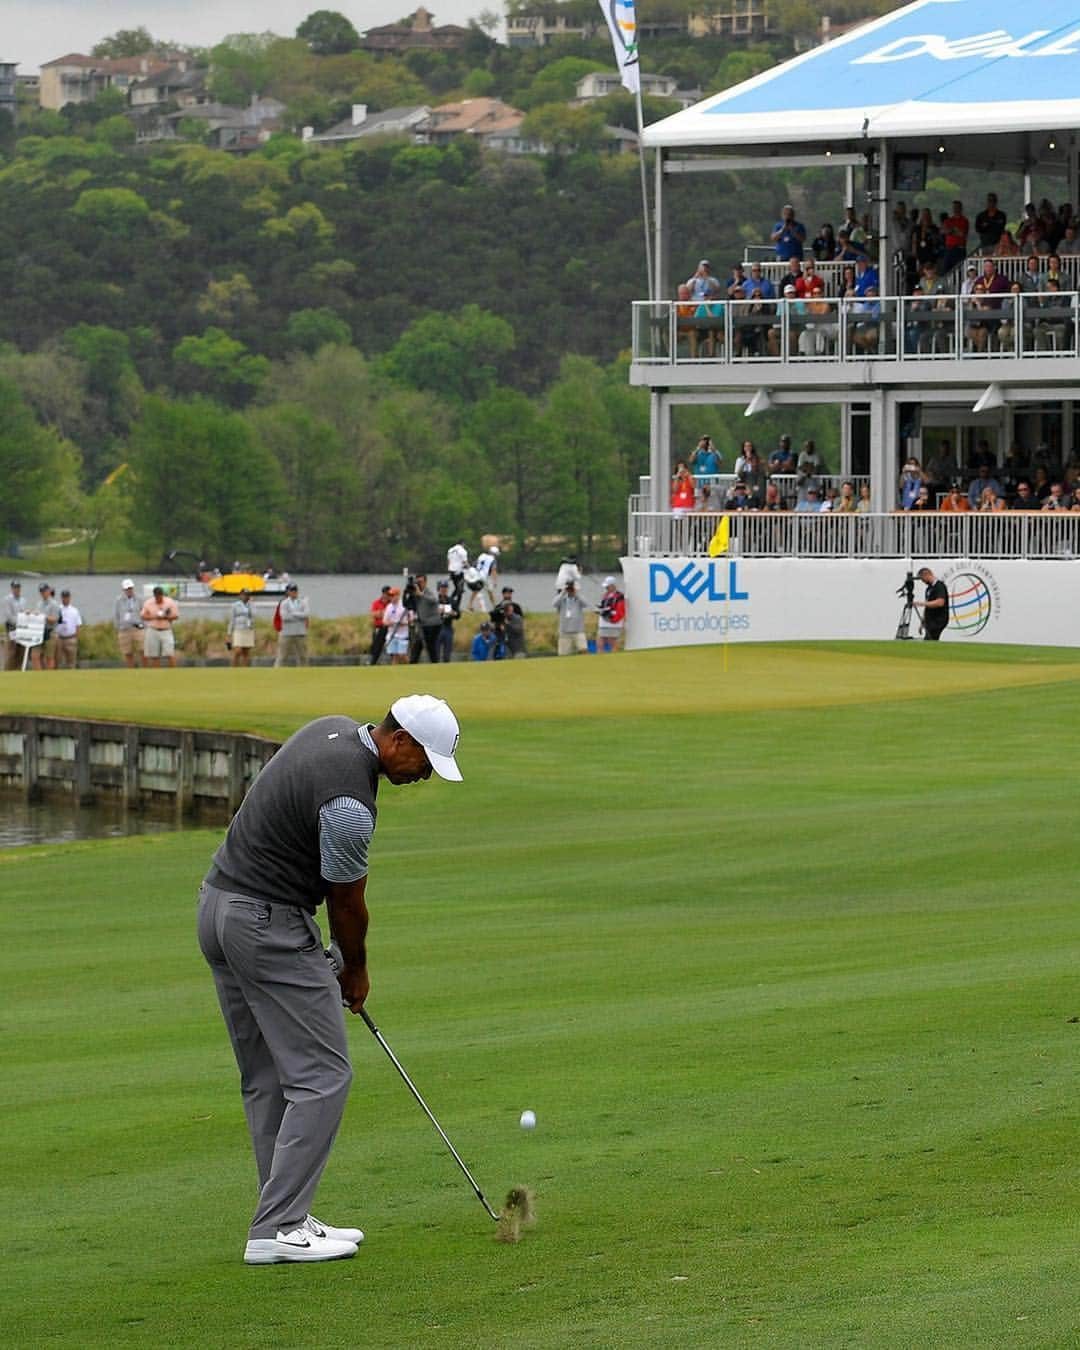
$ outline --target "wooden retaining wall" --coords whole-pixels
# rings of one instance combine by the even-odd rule
[[[277,742],[246,734],[134,725],[53,717],[0,715],[0,791],[16,792],[32,800],[64,797],[78,804],[114,803],[127,809],[168,808],[182,815],[209,814],[226,817],[238,808],[255,777],[279,747]]]

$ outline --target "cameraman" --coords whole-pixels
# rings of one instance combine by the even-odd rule
[[[426,574],[419,574],[414,578],[410,578],[403,597],[404,605],[416,614],[416,626],[412,638],[409,658],[410,664],[418,664],[425,649],[431,663],[438,662],[438,641],[443,623],[439,600],[429,586]]]
[[[454,639],[454,622],[461,617],[456,598],[450,595],[450,581],[441,579],[437,584],[437,597],[441,622],[437,640],[437,657],[440,662],[450,662],[452,658]]]
[[[569,581],[557,594],[553,606],[558,615],[558,644],[557,649],[559,657],[588,652],[585,630],[585,607],[573,581]]]
[[[526,645],[524,610],[513,599],[513,588],[504,585],[501,592],[501,601],[493,610],[491,616],[499,642],[505,647],[507,656],[516,659],[525,658],[527,654]]]
[[[950,616],[949,594],[945,582],[936,578],[930,567],[922,567],[917,573],[918,578],[926,585],[924,601],[914,601],[915,608],[922,610],[922,619],[925,640],[938,641],[949,622]]]

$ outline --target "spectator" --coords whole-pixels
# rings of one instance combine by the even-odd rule
[[[849,234],[841,229],[838,235],[838,246],[834,261],[855,263],[858,259],[866,257],[866,250],[851,240]]]
[[[752,498],[747,483],[740,479],[733,483],[729,489],[725,505],[725,510],[731,512],[737,512],[756,509],[756,505]]]
[[[959,483],[953,482],[942,501],[939,510],[948,513],[965,513],[970,511],[971,507],[968,499]]]
[[[723,289],[728,298],[735,299],[745,298],[745,287],[747,279],[745,267],[742,262],[736,262],[732,268],[732,272],[724,284]]]
[[[691,356],[696,357],[698,348],[702,348],[704,356],[711,357],[716,355],[718,346],[722,346],[724,330],[724,303],[718,299],[714,298],[709,300],[700,302],[695,306],[693,316],[697,325],[693,331],[693,340],[691,344]]]
[[[879,279],[877,269],[871,265],[868,258],[864,255],[857,260],[855,266],[855,294],[859,297],[865,297],[871,289],[879,290]]]
[[[495,604],[495,586],[499,570],[498,562],[500,555],[500,547],[496,544],[491,544],[477,556],[475,566],[481,577],[486,594],[491,605]]]
[[[140,642],[139,635],[144,626],[141,616],[141,606],[135,594],[134,579],[126,578],[121,583],[122,589],[114,604],[114,624],[118,649],[127,667],[136,668],[136,652]]]
[[[437,598],[441,622],[437,642],[437,660],[442,663],[448,663],[452,660],[454,637],[454,624],[460,617],[460,612],[451,593],[449,580],[440,580],[437,585]]]
[[[942,272],[947,272],[962,262],[966,254],[970,224],[963,212],[962,202],[957,199],[952,202],[951,212],[943,219],[941,231],[943,250],[941,261]]]
[[[741,464],[736,466],[736,473],[747,485],[752,495],[756,496],[760,502],[763,495],[767,477],[766,470],[752,442],[744,442],[744,453],[740,456]]]
[[[789,286],[793,287],[797,295],[800,293],[800,283],[803,278],[803,266],[800,259],[793,258],[788,261],[788,270],[781,279],[778,288],[781,293],[785,293]]]
[[[791,437],[785,434],[780,437],[777,446],[770,454],[768,460],[768,470],[770,474],[777,473],[789,474],[795,472],[796,464],[791,445]]]
[[[4,599],[2,613],[5,635],[4,670],[19,670],[23,659],[23,648],[14,641],[13,633],[18,625],[20,615],[26,611],[27,607],[22,595],[22,584],[18,578],[11,580],[9,594]]]
[[[1005,229],[991,252],[994,257],[1015,257],[1020,255],[1020,249],[1010,231]]]
[[[842,484],[839,496],[835,502],[833,508],[837,513],[844,514],[852,513],[856,511],[857,502],[854,489],[854,484],[846,479]]]
[[[815,486],[807,488],[805,496],[801,496],[797,502],[795,512],[821,513],[821,501],[819,489]]]
[[[1080,255],[1080,240],[1077,236],[1077,227],[1073,224],[1069,224],[1065,229],[1056,249],[1059,256],[1075,256]]]
[[[735,314],[733,339],[736,356],[750,355],[761,356],[762,331],[768,319],[775,313],[775,304],[763,299],[761,287],[755,286],[751,292],[749,305]]]
[[[941,440],[940,444],[925,465],[926,477],[933,488],[944,489],[946,485],[955,481],[959,466],[950,440],[946,438]]]
[[[143,665],[160,668],[163,656],[171,669],[176,665],[173,625],[179,619],[179,611],[175,600],[165,595],[161,585],[153,586],[152,596],[144,603],[140,612],[140,618],[144,626],[143,653]]]
[[[997,194],[987,193],[986,206],[977,216],[975,222],[975,230],[979,240],[981,250],[985,253],[995,247],[1005,229],[1007,222],[1004,213],[999,210]]]
[[[826,465],[823,458],[817,449],[814,440],[808,438],[804,443],[798,457],[797,470],[800,474],[807,472],[817,475],[824,473]]]
[[[460,540],[450,547],[447,552],[447,568],[449,580],[453,591],[452,602],[455,606],[460,608],[464,587],[464,573],[469,564],[468,551]],[[680,286],[680,293],[684,290]],[[691,355],[697,355],[692,351]]]
[[[684,515],[694,509],[696,496],[694,481],[689,469],[685,462],[679,461],[672,481],[670,501],[671,511],[676,515]]]
[[[841,229],[854,244],[865,248],[867,243],[866,233],[860,221],[854,206],[850,205],[844,207],[844,218],[841,225]]]
[[[385,644],[387,633],[385,622],[385,611],[389,602],[391,589],[390,585],[383,585],[379,594],[372,602],[370,607],[372,631],[369,653],[369,661],[372,666],[377,664],[382,654]],[[454,548],[462,547],[455,544]]]
[[[776,298],[776,289],[773,284],[768,278],[763,276],[763,269],[761,263],[752,263],[750,277],[744,282],[742,298],[749,299],[753,298],[756,290],[759,299],[772,300]]]
[[[609,576],[604,578],[603,585],[604,589],[599,604],[599,616],[597,633],[598,649],[601,653],[615,652],[619,649],[625,624],[626,606],[625,596],[617,589],[615,577]]]
[[[1003,508],[1003,498],[999,498],[998,494],[992,486],[986,486],[980,493],[976,511],[986,514]],[[1002,501],[1002,507],[997,506],[998,500]]]
[[[903,511],[909,511],[913,509],[920,487],[924,486],[926,480],[918,460],[913,457],[909,457],[901,471],[898,488],[898,500],[899,508]]]
[[[777,260],[786,261],[793,258],[801,259],[803,255],[803,248],[806,238],[806,229],[795,217],[794,207],[790,204],[784,204],[781,218],[774,227],[770,237],[774,247]]]
[[[1040,464],[1034,469],[1032,485],[1033,493],[1041,508],[1042,504],[1049,495],[1051,486],[1047,470]]]
[[[1033,202],[1028,202],[1024,208],[1024,215],[1017,230],[1016,238],[1023,254],[1033,255],[1039,242],[1046,237],[1043,223]]]
[[[829,262],[834,259],[838,251],[838,244],[833,225],[825,222],[821,227],[811,244],[811,250],[815,259],[822,262]]]
[[[936,265],[931,262],[926,265],[914,290],[912,303],[908,307],[909,320],[905,326],[905,350],[909,353],[915,353],[932,341],[932,314],[934,309],[945,305],[945,288],[938,276]]]
[[[500,643],[505,647],[507,655],[514,659],[523,659],[527,656],[524,610],[513,598],[513,588],[503,586],[500,603],[492,612],[492,618]]]
[[[801,299],[812,299],[825,296],[825,281],[817,270],[816,260],[811,256],[802,265],[801,275],[795,282],[796,291]]]
[[[1033,491],[1031,484],[1024,478],[1018,483],[1015,496],[1011,504],[1011,510],[1036,510],[1040,508],[1040,504]]]
[[[431,663],[438,663],[438,641],[442,626],[442,616],[439,601],[434,591],[429,587],[427,575],[421,572],[415,579],[415,587],[406,592],[406,604],[415,613],[415,621],[411,626],[411,638],[409,658],[411,664],[418,664],[425,650]]]
[[[873,508],[871,497],[870,484],[863,482],[859,488],[859,499],[855,509],[857,514],[867,514],[872,512]]]
[[[850,312],[854,320],[849,329],[853,346],[862,352],[873,353],[883,349],[881,342],[881,306],[876,285],[868,285],[861,297],[851,301]]]
[[[385,650],[392,666],[406,665],[408,659],[409,641],[409,628],[415,617],[413,611],[402,605],[400,588],[391,586],[388,590],[388,597],[383,616],[386,631]]]
[[[990,335],[997,329],[997,320],[991,317],[992,302],[987,298],[985,282],[980,276],[966,305],[967,320],[965,324],[965,334],[974,351],[983,352],[987,349]]]
[[[693,273],[685,284],[690,288],[691,298],[696,301],[707,300],[719,291],[719,283],[713,274],[708,259],[702,259]]]
[[[310,611],[308,597],[300,598],[298,583],[292,582],[287,585],[285,598],[280,602],[279,609],[281,624],[278,639],[275,668],[293,664],[304,666],[308,665],[308,634]]]
[[[995,496],[1004,494],[999,480],[992,476],[990,466],[984,463],[979,466],[977,474],[969,483],[968,494],[969,504],[972,510],[978,509],[984,491],[988,488],[992,489]]]
[[[697,355],[698,331],[693,319],[699,304],[692,300],[690,287],[684,283],[677,286],[677,303],[675,308],[676,318],[677,338],[685,335],[688,341],[690,358],[696,359]],[[468,565],[466,553],[466,561],[462,571],[462,580],[464,585],[464,570]]]
[[[778,483],[770,481],[766,486],[764,501],[762,505],[762,510],[774,512],[787,510]]]
[[[836,509],[838,495],[838,490],[834,487],[830,487],[826,489],[824,498],[821,503],[821,513],[831,513]]]
[[[813,461],[804,461],[800,454],[800,460],[797,470],[796,483],[797,505],[805,501],[812,489],[820,501],[821,486],[818,476],[818,470],[813,467]]]
[[[31,660],[33,668],[39,670],[55,670],[57,666],[57,627],[60,616],[60,606],[49,583],[43,581],[39,586],[39,597],[38,611],[45,620],[42,643],[31,650]]]
[[[1072,289],[1071,283],[1062,270],[1059,256],[1051,253],[1045,260],[1045,265],[1040,275],[1040,289],[1044,291],[1051,288],[1051,283],[1058,289]]]
[[[723,495],[719,485],[713,485],[706,483],[702,488],[697,510],[701,512],[713,512],[723,509],[722,502]]]
[[[979,283],[978,266],[975,262],[969,261],[965,266],[965,275],[960,287],[960,294],[965,297],[973,295]]]
[[[491,623],[486,618],[481,623],[471,645],[470,655],[472,661],[485,661],[489,659],[494,659],[494,652],[496,645],[496,636]]]
[[[722,458],[716,449],[711,437],[703,434],[690,458],[690,469],[695,477],[704,476],[713,476],[722,472]]]
[[[930,262],[939,263],[943,252],[943,241],[942,236],[928,208],[922,208],[912,234],[909,246],[909,254],[914,262],[917,271]]]
[[[1076,513],[1080,511],[1080,485],[1078,485],[1073,494],[1073,501],[1069,511]]]
[[[252,654],[255,643],[255,624],[250,591],[245,587],[240,591],[238,599],[232,606],[227,627],[227,645],[231,651],[231,659],[233,667],[250,667]]]
[[[1019,281],[1021,292],[1027,294],[1038,293],[1041,289],[1043,261],[1039,256],[1032,254],[1026,258],[1024,271]]]
[[[57,668],[76,669],[78,662],[78,633],[83,624],[81,613],[76,606],[72,604],[72,592],[67,588],[61,590],[60,601],[60,612],[56,627],[57,650],[56,654]]]
[[[892,212],[894,236],[898,239],[904,239],[910,234],[913,223],[907,211],[906,204],[902,201],[898,201],[895,205]]]
[[[1049,492],[1042,504],[1042,511],[1066,511],[1071,509],[1072,502],[1069,495],[1066,491],[1063,483],[1059,481],[1054,481],[1051,486]]]
[[[1028,458],[1026,454],[1014,441],[1010,446],[1002,462],[999,479],[1008,491],[1014,491],[1021,480],[1026,479],[1029,471]]]
[[[555,598],[553,608],[558,612],[558,656],[564,656],[588,651],[585,633],[585,607],[574,583],[570,581]]]

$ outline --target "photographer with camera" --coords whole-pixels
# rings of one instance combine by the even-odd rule
[[[437,657],[440,662],[447,663],[452,660],[454,637],[454,624],[460,617],[458,603],[459,597],[450,595],[450,581],[441,579],[437,584],[437,597],[441,623],[437,640]]]
[[[443,617],[436,594],[429,588],[426,573],[409,577],[403,596],[403,603],[415,616],[409,656],[410,664],[418,664],[425,649],[430,661],[435,664],[438,660],[438,641],[442,626]]]
[[[553,607],[558,614],[558,653],[559,657],[578,653],[584,653],[588,651],[585,629],[585,605],[578,593],[575,581],[569,581],[556,595]]]
[[[515,659],[526,657],[525,619],[522,607],[513,600],[513,587],[503,586],[501,593],[501,601],[492,611],[492,619],[498,641],[505,649],[505,656]]]
[[[922,601],[914,601],[914,607],[922,611],[922,620],[925,640],[938,641],[948,625],[950,617],[950,606],[948,589],[944,582],[936,577],[929,567],[920,568],[916,575],[926,586],[925,596]]]

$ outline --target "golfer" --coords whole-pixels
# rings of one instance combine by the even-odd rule
[[[321,1261],[354,1256],[364,1235],[359,1228],[331,1228],[311,1217],[311,1204],[341,1120],[352,1077],[342,1005],[359,1014],[370,989],[366,958],[368,849],[376,824],[376,796],[380,774],[395,785],[429,779],[433,771],[453,782],[462,778],[454,757],[459,737],[458,721],[446,703],[428,694],[399,698],[379,725],[361,724],[346,716],[321,717],[298,730],[264,767],[232,821],[200,890],[198,941],[211,969],[240,1072],[241,1088],[261,1188],[243,1259],[249,1264]],[[314,914],[325,897],[331,933],[341,952],[343,966],[336,977],[330,969]]]

